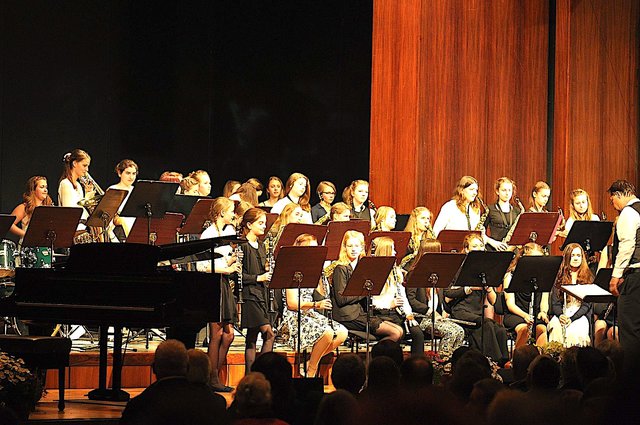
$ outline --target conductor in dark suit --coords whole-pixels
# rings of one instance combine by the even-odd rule
[[[188,366],[188,355],[184,344],[176,340],[167,340],[159,345],[155,353],[153,368],[157,381],[152,384],[138,396],[129,401],[120,420],[120,424],[150,425],[171,424],[227,424],[226,405],[225,399],[212,391],[205,385],[190,383],[186,377]]]

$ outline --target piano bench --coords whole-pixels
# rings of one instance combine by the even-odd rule
[[[65,369],[69,364],[69,356],[72,344],[70,338],[40,336],[0,335],[0,349],[16,357],[22,358],[29,369],[58,369],[59,373],[58,385],[59,397],[58,408],[60,412],[64,411],[65,403],[64,399],[65,383]]]

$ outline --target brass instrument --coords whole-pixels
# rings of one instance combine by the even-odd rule
[[[330,212],[327,212],[327,213],[314,222],[314,224],[319,225],[323,225],[328,221],[330,221]]]
[[[82,176],[77,179],[86,191],[88,187],[92,187],[95,193],[92,197],[83,199],[77,203],[78,205],[83,207],[91,214],[105,193],[104,191],[92,177],[88,172]]]
[[[525,211],[524,207],[519,199],[520,198],[515,198],[516,202],[520,208],[520,212],[514,221],[511,227],[508,232],[502,240],[502,242],[508,245],[515,230],[517,224],[521,216]]]
[[[489,209],[482,199],[478,196],[477,199],[480,203],[483,210],[483,212],[477,225],[474,230],[477,231],[481,231],[484,233],[485,230],[484,225],[489,214]],[[467,215],[469,214],[468,212]]]

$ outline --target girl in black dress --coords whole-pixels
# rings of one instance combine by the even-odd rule
[[[503,251],[508,249],[508,244],[503,241],[518,217],[524,208],[520,205],[518,205],[513,201],[520,202],[515,198],[516,190],[515,182],[507,177],[500,177],[495,184],[495,191],[498,198],[494,204],[488,205],[488,214],[484,224],[490,235],[485,238],[485,241],[492,250]]]
[[[246,237],[247,241],[240,245],[243,252],[242,269],[242,283],[243,299],[241,321],[242,328],[247,328],[245,351],[245,374],[250,372],[256,355],[256,344],[259,332],[263,341],[261,353],[272,351],[275,337],[272,327],[267,303],[268,299],[268,284],[271,278],[271,273],[268,269],[266,250],[264,245],[258,238],[265,233],[266,223],[266,214],[261,208],[251,208],[244,213],[240,227],[242,236]]]

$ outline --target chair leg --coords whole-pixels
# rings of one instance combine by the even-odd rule
[[[65,401],[64,397],[65,393],[65,367],[62,367],[58,369],[59,378],[58,381],[58,385],[59,397],[58,408],[59,412],[63,412],[65,408]]]

